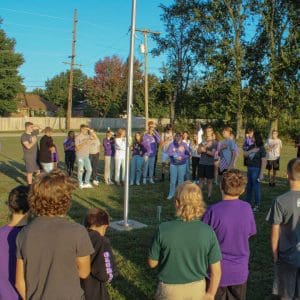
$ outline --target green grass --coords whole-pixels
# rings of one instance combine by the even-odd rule
[[[168,192],[168,182],[144,186],[134,186],[130,191],[129,218],[148,224],[148,228],[125,232],[117,232],[110,229],[107,234],[111,241],[116,256],[119,272],[119,276],[114,281],[110,289],[112,299],[153,299],[157,283],[155,271],[150,271],[146,264],[148,249],[154,231],[158,224],[156,212],[157,205],[162,205],[162,221],[171,220],[174,214],[173,202],[165,200]],[[266,183],[262,183],[262,204],[261,211],[256,216],[258,234],[251,241],[250,277],[248,283],[247,299],[251,300],[270,299],[272,280],[272,262],[269,244],[270,226],[265,221],[265,217],[274,197],[288,190],[285,172],[286,162],[296,154],[293,146],[285,143],[281,160],[281,170],[278,175],[278,185],[274,188],[270,188]],[[6,202],[9,191],[17,185],[25,183],[25,171],[22,159],[22,151],[19,138],[13,137],[1,138],[2,148],[0,155],[0,226],[8,221]],[[74,193],[73,201],[69,216],[72,220],[81,223],[88,208],[96,206],[107,209],[113,220],[119,220],[123,218],[123,189],[115,186],[106,186],[102,182],[98,188],[87,190],[81,190],[77,189]],[[63,137],[54,137],[55,142],[59,148],[61,159],[63,159],[62,145]],[[219,190],[215,187],[212,203],[219,200]],[[237,166],[245,171],[240,158]],[[100,164],[100,174],[103,174],[103,158]],[[160,163],[156,174],[160,174]],[[204,188],[204,194],[207,199],[206,192]]]

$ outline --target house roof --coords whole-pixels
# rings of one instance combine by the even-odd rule
[[[52,103],[46,100],[42,97],[38,95],[29,93],[21,93],[23,94],[19,94],[15,97],[18,103],[18,108],[26,108],[34,110],[41,110],[55,112],[58,110],[58,107]]]

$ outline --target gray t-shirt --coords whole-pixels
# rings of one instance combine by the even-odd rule
[[[76,257],[88,256],[94,252],[94,250],[86,229],[81,224],[73,223],[62,217],[52,217],[42,216],[35,219],[19,233],[16,240],[17,250],[17,258],[24,261],[26,289],[26,298],[34,300],[75,300],[84,299],[84,293],[80,286],[80,280],[76,263]]]
[[[30,149],[28,149],[26,148],[23,143],[26,142],[32,143],[32,137],[35,136],[36,138],[39,132],[37,130],[35,131],[34,131],[30,134],[29,134],[25,132],[21,135],[21,142],[23,150],[24,157],[25,159],[28,157],[37,157],[38,145],[37,141]]]
[[[76,154],[78,158],[88,157],[89,155],[89,151],[90,145],[89,140],[90,142],[90,136],[87,134],[85,135],[81,133],[75,137],[75,146],[77,146],[83,144],[80,150],[76,150]]]
[[[235,149],[235,144],[233,140],[229,139],[226,139],[220,142],[220,149],[221,149],[219,153],[220,158],[225,160],[227,163],[227,165],[228,167],[232,159],[233,153],[234,152],[236,148]],[[222,146],[225,146],[223,150],[222,147]]]
[[[300,199],[300,191],[290,191],[276,198],[266,218],[271,224],[280,224],[279,254],[279,258],[285,262],[299,268],[300,266]]]
[[[98,138],[98,137],[94,139],[92,139],[90,140],[89,149],[89,154],[95,154],[99,153],[99,150],[100,142]]]
[[[202,153],[200,157],[200,159],[199,164],[204,165],[214,165],[214,156],[211,156],[205,153]],[[211,151],[215,150],[215,151],[217,150],[218,142],[215,140],[211,140],[213,141],[210,141],[202,143],[202,145],[206,146],[207,151]]]

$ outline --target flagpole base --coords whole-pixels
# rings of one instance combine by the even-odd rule
[[[124,220],[119,220],[121,221],[115,221],[110,223],[110,228],[114,229],[118,231],[129,231],[133,229],[137,229],[146,228],[147,226],[147,225],[134,220],[128,220],[127,224],[126,225]]]

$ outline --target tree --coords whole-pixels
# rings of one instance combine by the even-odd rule
[[[47,100],[52,103],[64,109],[68,108],[67,107],[68,93],[68,87],[70,74],[70,70],[59,74],[50,79],[45,82],[45,90],[44,95]],[[84,100],[85,91],[84,90],[87,77],[80,69],[74,69],[73,78],[73,97],[72,95],[73,104],[79,103],[79,102]]]
[[[22,55],[15,52],[15,45],[16,43],[14,39],[8,38],[6,34],[3,29],[0,29],[0,115],[16,111],[16,104],[15,100],[17,93],[25,91],[22,82],[22,78],[18,72],[18,68],[23,64],[24,60]],[[0,19],[0,25],[2,22]]]

